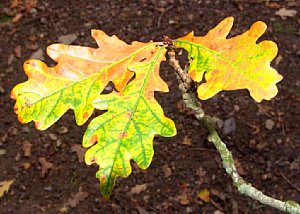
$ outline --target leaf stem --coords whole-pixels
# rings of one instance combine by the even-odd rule
[[[234,164],[234,160],[231,152],[227,148],[226,144],[222,141],[217,132],[214,125],[215,122],[211,116],[205,114],[198,99],[195,97],[194,93],[190,92],[192,80],[188,75],[186,69],[182,69],[178,61],[175,57],[175,51],[171,49],[168,53],[169,57],[169,64],[175,69],[178,82],[179,88],[182,92],[183,100],[187,107],[193,110],[195,114],[195,117],[203,123],[209,132],[208,141],[212,142],[218,151],[221,157],[223,166],[226,172],[231,178],[233,180],[233,184],[238,190],[242,194],[246,195],[259,202],[270,206],[283,211],[294,214],[300,214],[300,205],[294,201],[288,200],[284,202],[266,195],[245,181],[238,173]]]

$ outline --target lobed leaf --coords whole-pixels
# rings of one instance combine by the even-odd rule
[[[14,182],[14,178],[13,180],[5,180],[0,182],[0,198],[3,197],[6,192],[8,192],[11,186]]]
[[[142,169],[146,169],[151,162],[153,155],[153,140],[155,133],[167,137],[174,136],[176,132],[175,126],[173,121],[165,117],[161,107],[154,98],[154,91],[168,91],[168,87],[164,81],[159,77],[159,66],[161,61],[165,59],[165,47],[157,47],[153,52],[153,56],[143,61],[132,64],[128,68],[135,73],[135,78],[127,86],[124,91],[101,95],[94,102],[94,107],[103,110],[108,110],[104,114],[92,120],[87,129],[84,135],[83,142],[83,146],[89,148],[85,156],[85,160],[87,164],[97,163],[100,166],[97,175],[100,181],[100,185],[102,194],[107,197],[110,195],[117,176],[126,177],[131,173],[130,159],[133,159]],[[93,144],[97,141],[97,144]]]
[[[277,53],[277,45],[271,41],[263,41],[257,44],[257,40],[266,31],[266,24],[260,21],[253,24],[250,29],[241,35],[236,36],[232,38],[226,39],[226,38],[232,27],[234,18],[230,17],[225,19],[214,28],[208,32],[208,34],[202,37],[195,37],[192,32],[185,36],[176,40],[174,43],[175,47],[187,49],[189,59],[192,59],[189,69],[189,73],[192,79],[201,83],[204,73],[206,82],[201,84],[198,88],[198,95],[200,99],[207,99],[212,97],[220,91],[225,90],[233,90],[246,88],[250,91],[250,95],[258,102],[264,99],[269,100],[275,96],[278,91],[276,85],[282,78],[274,69],[270,67],[270,63],[275,57]]]
[[[49,127],[54,123],[69,109],[73,109],[75,114],[76,121],[78,125],[84,124],[91,115],[93,111],[92,101],[101,93],[109,81],[113,80],[117,89],[122,90],[126,85],[133,75],[126,67],[135,61],[140,61],[150,54],[149,48],[156,45],[152,42],[147,43],[135,42],[129,45],[120,40],[115,36],[110,37],[100,30],[93,30],[92,35],[99,47],[98,49],[86,47],[58,44],[54,44],[48,47],[47,52],[50,57],[58,63],[53,67],[49,67],[41,61],[37,60],[29,60],[24,63],[24,70],[28,77],[27,81],[16,86],[12,90],[11,97],[16,100],[15,111],[18,115],[19,122],[27,123],[33,120],[39,130],[43,130]]]

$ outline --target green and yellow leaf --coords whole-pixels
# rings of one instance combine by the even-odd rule
[[[182,48],[188,51],[188,56],[192,61],[189,68],[189,73],[192,79],[201,83],[204,73],[206,82],[201,84],[198,88],[198,95],[200,99],[207,99],[212,97],[220,91],[225,90],[248,89],[252,97],[258,102],[264,99],[269,100],[277,94],[278,90],[276,84],[283,78],[274,69],[270,67],[270,62],[274,59],[277,54],[277,45],[271,41],[264,41],[256,43],[260,36],[266,31],[266,24],[260,21],[253,24],[250,29],[241,35],[236,36],[232,38],[226,39],[226,38],[232,27],[234,18],[230,17],[225,19],[213,29],[209,31],[207,35],[200,37],[194,36],[192,32],[185,36],[176,40],[174,43],[175,47]]]
[[[110,195],[117,176],[126,177],[132,172],[130,161],[132,159],[143,169],[147,168],[151,162],[154,153],[153,146],[153,137],[157,134],[167,137],[174,136],[176,133],[174,122],[165,116],[161,107],[154,98],[154,91],[159,91],[168,92],[168,87],[164,81],[159,77],[159,66],[161,61],[165,59],[165,47],[157,47],[153,52],[153,56],[141,62],[136,62],[127,68],[135,73],[135,78],[126,87],[122,92],[114,92],[109,94],[101,95],[94,102],[94,107],[103,110],[108,110],[104,114],[92,120],[87,129],[84,135],[83,142],[84,147],[89,148],[85,156],[85,160],[87,164],[97,163],[100,166],[97,175],[100,181],[101,192],[106,198]]]
[[[92,35],[99,47],[98,49],[86,47],[57,44],[50,45],[47,50],[48,55],[58,63],[53,67],[49,67],[41,61],[37,60],[29,60],[24,63],[24,70],[28,77],[27,81],[18,85],[12,90],[11,97],[16,100],[15,111],[18,115],[19,121],[23,123],[34,121],[38,129],[43,130],[49,127],[54,123],[69,109],[73,109],[75,114],[76,121],[78,125],[84,124],[91,115],[94,109],[92,102],[103,90],[110,81],[114,82],[117,89],[122,91],[133,75],[126,67],[133,62],[140,61],[148,57],[156,43],[151,42],[147,43],[135,42],[129,45],[119,39],[115,36],[110,37],[100,30],[93,30]]]

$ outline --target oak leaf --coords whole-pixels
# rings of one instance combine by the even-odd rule
[[[73,144],[71,147],[71,151],[74,152],[76,152],[77,157],[79,162],[82,163],[84,160],[84,156],[86,151],[87,150],[80,145],[78,144]]]
[[[38,160],[41,165],[42,175],[42,176],[46,176],[45,175],[51,168],[53,168],[54,164],[48,161],[47,161],[45,157],[39,157]]]
[[[74,208],[81,202],[85,200],[88,196],[88,192],[82,190],[82,187],[79,187],[79,191],[75,194],[71,196],[72,197],[68,199],[68,201],[63,204],[63,206],[58,210],[62,213],[65,213],[69,211],[70,208]]]
[[[133,61],[141,61],[151,53],[147,50],[156,44],[152,42],[147,43],[135,42],[129,45],[120,40],[115,36],[110,37],[100,30],[92,30],[92,35],[100,48],[93,48],[59,44],[50,45],[47,49],[47,54],[58,63],[53,67],[48,67],[43,61],[30,59],[24,63],[24,70],[28,77],[28,81],[17,85],[12,90],[11,97],[16,100],[15,111],[18,115],[19,122],[27,123],[33,120],[37,128],[41,130],[46,129],[56,122],[68,109],[74,109],[76,121],[78,125],[84,124],[91,115],[94,109],[92,102],[111,80],[115,83],[115,87],[121,91],[134,74],[126,68]]]
[[[6,181],[1,181],[0,184],[0,198],[7,192],[9,191],[11,185],[13,184],[14,180],[4,180]]]
[[[154,153],[153,146],[153,140],[155,133],[166,137],[170,137],[176,134],[175,126],[173,121],[165,117],[161,107],[154,98],[154,91],[168,91],[168,85],[159,77],[159,66],[161,61],[165,59],[165,48],[158,46],[152,52],[152,56],[141,62],[136,62],[127,68],[135,73],[135,77],[127,86],[123,91],[100,95],[94,102],[94,107],[101,110],[107,110],[107,112],[92,120],[85,133],[83,139],[83,146],[89,148],[86,153],[84,161],[88,164],[96,163],[100,166],[96,176],[100,181],[101,192],[106,198],[110,195],[117,176],[126,177],[132,172],[130,161],[132,159],[137,163],[140,168],[145,169],[150,165]]]
[[[270,63],[275,57],[277,53],[277,45],[271,41],[264,41],[257,43],[258,38],[266,31],[266,24],[260,21],[253,24],[250,29],[241,35],[226,39],[227,36],[230,31],[233,24],[233,17],[228,17],[221,22],[206,35],[202,37],[196,37],[192,32],[185,36],[174,41],[175,47],[182,48],[188,51],[188,56],[192,61],[189,68],[189,73],[192,79],[198,82],[201,82],[205,73],[206,82],[201,84],[198,88],[198,95],[200,99],[207,99],[212,97],[219,92],[223,90],[233,90],[246,88],[250,91],[250,95],[258,102],[264,99],[269,100],[275,96],[278,91],[276,85],[282,78],[274,69],[270,67]]]

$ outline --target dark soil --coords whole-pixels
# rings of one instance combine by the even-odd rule
[[[0,157],[0,181],[14,179],[14,183],[7,194],[0,198],[0,214],[13,214],[60,213],[62,207],[77,194],[78,199],[67,213],[163,213],[282,213],[274,209],[263,205],[237,192],[231,180],[222,167],[220,157],[213,146],[207,140],[207,130],[183,106],[172,68],[165,63],[161,68],[161,74],[170,86],[170,93],[156,93],[157,97],[164,109],[166,115],[175,121],[178,131],[177,137],[169,138],[156,137],[154,145],[155,153],[152,164],[145,172],[134,166],[133,172],[127,179],[118,179],[110,200],[106,200],[100,195],[99,184],[95,176],[97,165],[87,166],[79,161],[76,153],[71,150],[72,145],[80,144],[86,126],[76,127],[72,110],[63,116],[58,123],[45,131],[37,131],[32,123],[20,124],[12,109],[15,101],[10,99],[10,90],[17,84],[26,80],[21,64],[40,48],[44,51],[47,46],[58,41],[62,35],[74,34],[78,37],[72,44],[97,47],[90,35],[90,29],[94,28],[103,30],[110,35],[115,35],[129,43],[135,40],[141,41],[160,40],[164,34],[176,39],[193,30],[196,35],[203,35],[225,17],[235,16],[235,24],[230,36],[240,34],[249,28],[254,21],[263,20],[269,27],[263,38],[275,41],[280,46],[277,61],[272,64],[284,78],[278,85],[279,93],[273,100],[257,103],[250,98],[246,90],[220,93],[212,99],[203,102],[203,107],[207,113],[219,119],[220,131],[222,138],[234,155],[240,174],[248,181],[265,193],[282,200],[290,199],[300,202],[300,124],[300,80],[299,75],[300,61],[299,2],[290,0],[272,1],[255,0],[249,1],[214,0],[116,1],[76,0],[39,1],[37,7],[29,12],[16,8],[23,16],[18,22],[12,23],[12,17],[8,15],[9,2],[2,0],[0,4],[1,9],[0,52],[0,148],[3,153]],[[235,133],[223,134],[222,122],[228,119],[236,121]],[[284,19],[274,13],[282,8],[297,10],[298,14]],[[43,176],[39,157],[43,157],[54,166]],[[202,202],[197,193],[206,188],[210,191],[212,201]],[[136,194],[132,193],[132,187],[147,183],[146,189]],[[32,144],[31,154],[24,155],[24,145]],[[59,130],[64,127],[69,131],[63,135]],[[48,66],[55,63],[45,56]],[[266,128],[266,123],[273,122],[275,126]]]

